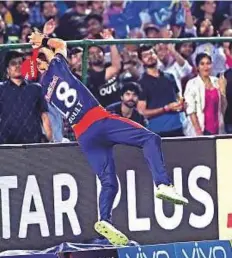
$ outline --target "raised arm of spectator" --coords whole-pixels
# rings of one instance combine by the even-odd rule
[[[188,0],[185,0],[181,1],[182,8],[184,9],[185,17],[185,25],[187,29],[192,29],[194,27],[194,23],[193,16],[192,17],[190,2]]]
[[[53,139],[52,129],[48,114],[47,112],[43,112],[41,115],[41,117],[43,128],[45,132],[46,136],[48,140],[48,141],[52,141],[53,140],[52,137]]]
[[[116,45],[112,45],[110,46],[111,58],[111,66],[109,66],[106,70],[105,76],[105,80],[109,80],[111,78],[115,76],[120,72],[121,68],[121,57],[117,48]],[[101,32],[101,36],[104,38],[102,39],[114,39],[112,35],[112,31],[110,30],[104,30],[102,34]]]
[[[54,19],[51,19],[47,21],[44,25],[43,30],[43,34],[47,36],[51,35],[55,30],[56,26],[56,23]]]
[[[174,57],[176,61],[179,65],[180,66],[184,66],[187,61],[175,50],[175,48],[174,44],[168,44],[168,48],[172,56]]]

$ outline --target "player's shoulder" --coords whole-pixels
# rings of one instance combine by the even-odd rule
[[[62,54],[58,53],[53,57],[53,58],[50,64],[51,66],[55,66],[60,65],[67,64],[67,60],[66,59]]]

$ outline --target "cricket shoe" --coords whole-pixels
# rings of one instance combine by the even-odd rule
[[[116,245],[127,245],[129,241],[127,237],[121,232],[118,230],[113,226],[109,223],[105,221],[99,221],[95,223],[94,227],[97,232],[101,235],[105,237],[111,244]]]
[[[162,184],[158,186],[156,193],[156,197],[163,200],[169,201],[175,204],[186,205],[188,204],[188,200],[184,197],[176,192],[175,187],[171,185],[166,185]]]

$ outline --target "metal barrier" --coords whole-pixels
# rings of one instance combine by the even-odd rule
[[[203,38],[197,37],[195,38],[168,38],[146,39],[125,39],[103,40],[88,40],[90,39],[84,40],[75,40],[67,41],[67,45],[70,46],[82,46],[83,48],[83,54],[82,61],[83,59],[82,75],[82,79],[83,83],[87,83],[87,72],[88,66],[87,62],[88,58],[88,50],[89,46],[100,45],[112,45],[117,44],[115,45],[124,44],[146,44],[169,43],[176,43],[174,44],[189,42],[201,43],[212,42],[218,43],[225,42],[232,42],[232,37],[213,37]],[[3,49],[27,49],[31,48],[31,44],[27,43],[19,43],[15,44],[0,44],[0,50]]]

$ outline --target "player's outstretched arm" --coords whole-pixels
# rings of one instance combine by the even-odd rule
[[[37,32],[33,32],[29,37],[30,39],[30,43],[31,43],[33,48],[48,47],[46,48],[54,49],[55,54],[62,54],[66,59],[67,57],[67,47],[66,42],[61,39],[55,38],[48,38],[40,32],[36,31]]]

